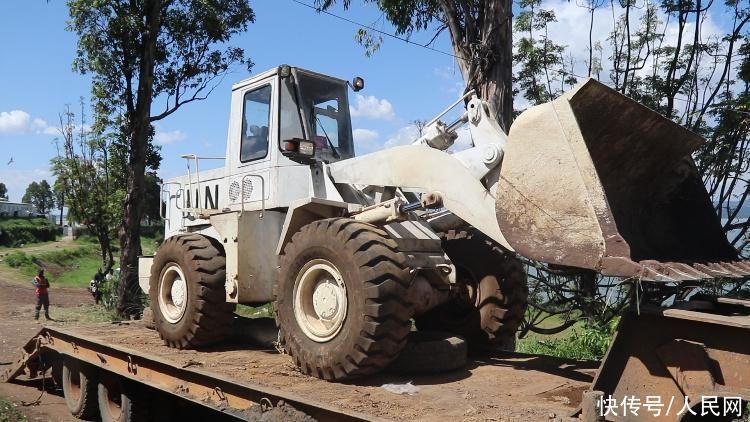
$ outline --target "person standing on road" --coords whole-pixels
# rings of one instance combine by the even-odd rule
[[[35,310],[35,319],[39,320],[40,309],[44,306],[45,317],[48,321],[51,319],[49,315],[49,300],[48,289],[50,286],[49,282],[44,275],[44,270],[40,269],[37,275],[33,280],[33,284],[35,288],[37,299]]]

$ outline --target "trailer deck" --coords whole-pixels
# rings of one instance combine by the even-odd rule
[[[45,327],[26,346],[24,356],[0,377],[4,380],[19,376],[35,354],[47,350],[74,357],[106,370],[191,401],[243,419],[251,419],[252,411],[283,402],[319,420],[546,420],[570,415],[580,403],[582,393],[590,384],[597,366],[596,362],[580,362],[512,353],[507,353],[472,361],[463,370],[428,376],[406,376],[388,373],[345,383],[331,383],[301,374],[289,357],[272,350],[249,349],[247,345],[237,344],[198,351],[170,349],[163,345],[157,334],[138,323],[108,324],[66,329]],[[419,389],[417,395],[398,395],[385,390],[381,385],[389,383],[405,383],[410,381]]]

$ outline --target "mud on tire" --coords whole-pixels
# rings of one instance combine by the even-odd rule
[[[523,319],[527,305],[528,291],[526,272],[521,262],[511,254],[505,251],[481,234],[467,231],[450,231],[443,235],[443,248],[457,269],[457,282],[468,284],[468,297],[446,303],[416,318],[417,327],[421,330],[445,330],[465,338],[473,352],[501,348],[514,344],[516,332]]]
[[[62,369],[62,384],[65,401],[68,408],[74,417],[85,420],[93,420],[98,417],[97,396],[97,386],[98,382],[96,369],[88,365],[72,359],[64,359]]]
[[[404,347],[411,325],[412,309],[405,299],[409,278],[404,255],[396,250],[396,243],[387,237],[386,233],[371,225],[344,218],[333,218],[310,223],[293,236],[280,259],[280,278],[275,290],[275,314],[284,347],[304,373],[328,380],[338,380],[376,372],[390,364]],[[337,332],[327,337],[315,338],[305,332],[310,330],[295,312],[295,296],[303,300],[304,293],[297,294],[311,263],[323,263],[338,272],[345,289],[346,304],[338,303],[335,308],[346,306],[345,314]],[[318,279],[316,286],[324,282]]]
[[[97,390],[97,399],[101,422],[140,422],[149,420],[148,416],[147,407],[148,401],[143,397],[142,390],[137,385],[114,374],[104,374],[100,379]]]
[[[195,348],[219,342],[230,333],[233,313],[236,305],[225,301],[225,255],[221,246],[216,240],[199,234],[189,234],[170,237],[165,240],[159,248],[154,258],[151,272],[149,293],[155,328],[168,346],[181,349],[188,348]],[[174,297],[175,291],[169,287],[179,278],[184,278],[184,283],[180,283],[180,288],[184,288],[179,300]]]

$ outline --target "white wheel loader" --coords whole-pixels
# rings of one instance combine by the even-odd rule
[[[470,93],[460,100],[466,110],[456,122],[446,124],[436,118],[413,144],[355,157],[347,96],[349,87],[361,90],[364,82],[357,77],[353,83],[285,65],[233,85],[226,157],[186,155],[187,175],[164,182],[162,192],[166,237],[154,257],[140,258],[140,287],[149,294],[157,331],[168,345],[179,348],[201,347],[219,341],[227,334],[236,304],[260,305],[272,302],[283,346],[305,373],[334,381],[379,371],[398,356],[414,319],[419,327],[440,328],[464,336],[474,348],[494,347],[513,340],[527,301],[526,273],[516,254],[560,268],[595,271],[608,275],[659,281],[676,281],[749,275],[750,270],[726,241],[690,157],[702,140],[696,135],[591,79],[554,101],[528,110],[519,116],[507,137],[481,100]],[[462,124],[468,126],[474,146],[456,153],[447,152]],[[224,167],[199,171],[214,159],[224,160]]]

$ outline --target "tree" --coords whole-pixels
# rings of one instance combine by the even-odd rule
[[[411,36],[414,31],[434,29],[433,41],[439,34],[448,29],[451,39],[453,51],[466,84],[466,90],[475,89],[480,98],[488,102],[491,112],[506,131],[509,129],[513,115],[512,69],[512,2],[508,0],[487,1],[479,0],[362,0],[366,3],[372,3],[382,10],[386,18],[395,28],[397,35]],[[372,37],[363,36],[360,29],[358,36],[370,53],[379,43],[372,43]],[[330,8],[337,0],[318,0],[321,9],[325,10]],[[348,9],[352,0],[342,0],[343,6]]]
[[[8,200],[8,193],[6,185],[4,183],[0,182],[0,198]]]
[[[156,172],[152,171],[146,173],[145,180],[145,191],[144,212],[144,216],[147,220],[149,224],[159,220],[161,216],[162,201],[161,196],[161,185],[162,179],[157,176]]]
[[[34,198],[38,196],[39,189],[39,185],[38,183],[34,181],[28,185],[22,198],[22,202],[31,204],[32,202],[32,198]]]
[[[565,84],[572,85],[577,81],[571,76],[566,77],[565,62],[563,54],[566,47],[554,43],[549,37],[548,33],[550,24],[557,21],[554,11],[541,8],[541,0],[521,0],[519,5],[522,9],[515,21],[514,29],[519,36],[516,45],[517,51],[514,57],[515,62],[519,64],[520,69],[513,79],[517,84],[516,92],[523,91],[525,98],[535,105],[554,99],[563,89]],[[563,81],[560,87],[555,83],[558,79]],[[542,31],[537,38],[535,31]]]
[[[56,188],[67,198],[68,218],[84,225],[99,243],[103,268],[106,273],[114,264],[112,242],[114,229],[117,225],[121,215],[120,204],[124,197],[124,189],[115,185],[112,175],[116,171],[111,165],[109,152],[113,138],[104,134],[87,131],[83,111],[80,117],[80,124],[75,124],[75,115],[69,107],[59,115],[60,123],[58,130],[61,136],[62,145],[58,145],[58,156],[51,160],[51,168],[60,184],[56,183]]]
[[[45,214],[53,208],[55,203],[51,187],[46,180],[43,180],[39,183],[33,182],[28,186],[22,199],[22,201],[34,205],[38,212],[42,214]]]
[[[143,215],[146,165],[149,135],[153,132],[152,123],[167,117],[186,104],[204,99],[213,91],[221,77],[236,64],[252,65],[241,48],[221,47],[234,35],[245,30],[255,15],[246,0],[69,0],[70,21],[67,27],[78,35],[77,57],[73,65],[80,73],[92,73],[92,92],[95,114],[95,128],[115,127],[125,148],[126,194],[123,201],[123,218],[119,228],[121,281],[118,302],[118,313],[125,315],[138,313],[140,306],[133,301],[138,295],[137,257],[140,253],[140,226]],[[152,104],[156,98],[163,99],[163,108]]]

